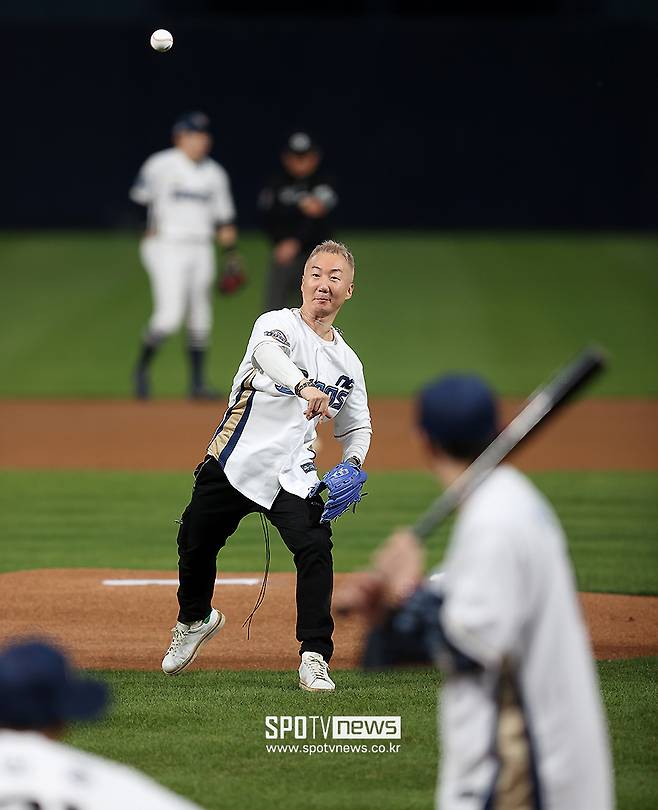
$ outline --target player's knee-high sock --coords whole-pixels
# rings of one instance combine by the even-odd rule
[[[147,399],[150,395],[150,382],[148,376],[148,368],[154,357],[163,339],[162,336],[151,333],[147,333],[144,338],[139,354],[134,376],[135,396],[140,399]]]
[[[137,369],[146,371],[164,339],[164,335],[147,332],[143,340],[138,358]]]
[[[191,392],[199,391],[203,389],[205,384],[204,376],[205,354],[205,349],[196,347],[188,347],[190,365],[191,385]]]
[[[205,364],[209,335],[207,330],[190,327],[188,327],[188,341],[187,341],[190,370],[190,395],[194,398],[216,398],[218,394],[208,388],[205,377]]]
[[[207,386],[205,375],[205,369],[206,349],[195,346],[189,346],[188,351],[190,367],[190,394],[193,398],[214,399],[219,396],[217,392]]]
[[[137,368],[146,370],[150,364],[157,351],[157,346],[146,343],[143,343],[141,347],[138,359]]]
[[[138,360],[138,367],[147,368],[150,364],[153,358],[166,336],[165,334],[148,330],[144,335]]]

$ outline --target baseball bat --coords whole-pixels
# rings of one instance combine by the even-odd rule
[[[548,418],[556,413],[605,368],[606,358],[602,348],[592,346],[582,351],[576,358],[556,372],[552,378],[530,395],[521,411],[496,437],[481,454],[430,506],[411,528],[413,533],[420,541],[425,541],[432,533],[488,476],[511,452],[518,448],[539,425],[545,425]]]

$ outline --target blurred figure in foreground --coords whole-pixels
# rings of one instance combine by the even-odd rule
[[[56,648],[40,642],[18,642],[0,650],[0,807],[21,810],[44,808],[67,808],[71,810],[145,810],[198,810],[197,806],[168,791],[133,769],[77,750],[59,742],[71,721],[96,719],[104,713],[108,702],[108,689],[100,682],[80,677]]]
[[[433,662],[447,673],[441,696],[442,757],[436,806],[442,810],[483,810],[487,808],[565,810],[610,810],[613,806],[612,765],[597,677],[577,596],[563,532],[552,508],[529,480],[509,465],[497,467],[460,507],[441,572],[423,581],[423,549],[410,531],[397,531],[377,554],[372,572],[356,576],[336,597],[335,608],[365,613],[374,627],[366,651],[366,666],[380,668],[402,663]],[[418,421],[434,472],[443,486],[450,486],[497,434],[497,405],[488,388],[476,377],[455,374],[432,383],[423,390],[418,401]]]
[[[224,252],[224,263],[218,291],[226,294],[235,292],[244,282],[241,260],[237,252],[237,229],[234,223],[236,214],[228,176],[225,169],[208,156],[213,143],[205,113],[195,112],[183,116],[173,125],[173,147],[156,153],[146,160],[129,195],[133,201],[148,207],[148,224],[141,246],[141,257],[152,287],[153,311],[145,331],[134,376],[134,393],[138,399],[148,399],[151,394],[149,368],[158,349],[165,339],[180,329],[185,321],[190,372],[189,396],[194,399],[214,399],[219,395],[207,386],[205,374],[205,357],[211,334],[213,309],[212,304],[215,274],[215,238]]]
[[[299,290],[306,257],[316,245],[333,237],[333,229],[330,216],[338,201],[333,181],[321,169],[322,154],[318,146],[307,133],[297,132],[290,136],[281,155],[282,167],[259,194],[259,205],[263,218],[264,228],[273,245],[271,262],[264,306],[265,312],[298,305],[300,300]]]

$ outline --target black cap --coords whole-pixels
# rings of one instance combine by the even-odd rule
[[[24,641],[11,644],[0,651],[0,726],[5,728],[38,730],[60,725],[73,720],[90,720],[102,715],[108,704],[108,690],[105,684],[95,680],[80,677],[72,668],[63,653],[49,644],[38,641]]]
[[[174,124],[173,129],[173,134],[176,135],[182,132],[193,132],[208,133],[210,128],[210,119],[205,113],[198,111],[194,111],[180,116]]]
[[[303,155],[313,151],[318,151],[318,146],[308,133],[299,131],[291,134],[286,143],[285,151],[298,155]]]

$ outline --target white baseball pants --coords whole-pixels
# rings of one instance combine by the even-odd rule
[[[213,243],[205,241],[192,241],[172,240],[154,236],[143,238],[140,247],[140,255],[150,280],[153,302],[153,311],[148,324],[148,334],[163,338],[179,330],[185,322],[189,335],[190,346],[204,348],[207,344],[212,326],[212,304],[213,282],[215,278],[215,256]]]

